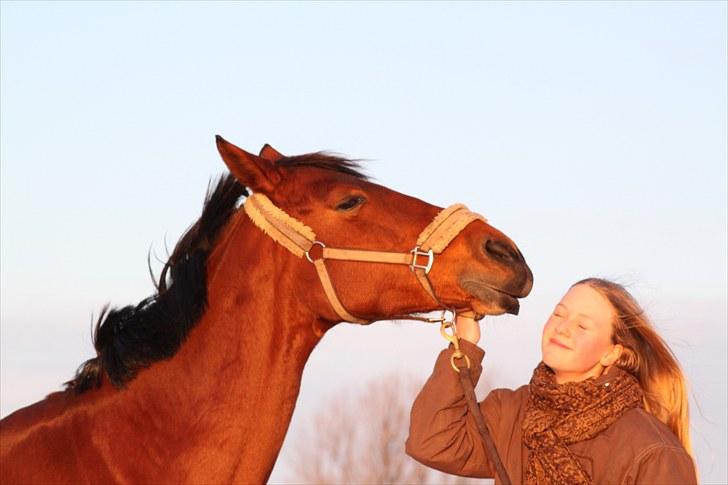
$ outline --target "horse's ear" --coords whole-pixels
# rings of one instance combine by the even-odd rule
[[[260,151],[259,156],[271,162],[276,162],[281,159],[285,157],[284,155],[279,152],[269,144],[265,144]]]
[[[269,160],[260,157],[247,152],[228,142],[218,135],[216,135],[216,142],[219,153],[227,166],[231,172],[241,184],[252,189],[253,192],[272,193],[276,185],[280,182],[281,178],[280,174]]]

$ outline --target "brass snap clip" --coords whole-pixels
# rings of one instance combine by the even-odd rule
[[[459,343],[459,339],[457,336],[454,324],[455,313],[453,311],[453,320],[449,321],[443,320],[441,324],[440,333],[448,342],[452,343],[455,349],[450,359],[451,366],[456,372],[460,373],[460,368],[455,363],[456,359],[464,359],[467,368],[471,368],[471,363],[469,357],[460,350]],[[448,329],[453,332],[449,334]]]

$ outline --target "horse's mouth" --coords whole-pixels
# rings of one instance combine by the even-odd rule
[[[467,279],[461,282],[459,286],[474,297],[470,303],[473,310],[477,313],[483,315],[500,315],[506,313],[516,315],[519,313],[520,305],[518,299],[512,295],[501,290],[488,285],[481,281]]]

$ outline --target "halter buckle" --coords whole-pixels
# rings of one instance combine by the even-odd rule
[[[412,262],[409,266],[413,272],[417,269],[423,269],[426,275],[430,271],[434,261],[434,254],[432,249],[426,252],[420,250],[419,245],[410,251],[413,256]],[[426,265],[417,264],[417,260],[418,256],[427,256],[428,260]]]

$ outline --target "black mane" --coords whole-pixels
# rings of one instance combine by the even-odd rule
[[[191,329],[199,320],[207,306],[206,262],[217,236],[235,212],[239,199],[249,193],[230,173],[218,178],[213,190],[208,186],[201,216],[185,233],[176,244],[156,283],[156,293],[135,305],[109,309],[108,305],[104,307],[94,327],[93,342],[97,355],[80,366],[73,379],[65,383],[66,389],[79,393],[91,388],[100,386],[104,375],[118,388],[133,379],[139,371],[157,361],[170,358],[175,354]],[[282,158],[276,165],[284,167],[314,167],[343,173],[363,179],[368,178],[360,172],[359,162],[321,152]]]

